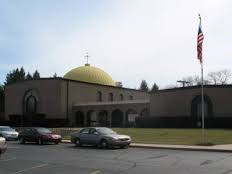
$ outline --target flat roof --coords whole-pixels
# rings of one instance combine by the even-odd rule
[[[47,78],[31,79],[19,81],[5,85],[7,86],[14,85],[20,83],[22,83],[30,81],[48,80],[57,80],[68,81],[72,82],[79,83],[87,84],[97,86],[101,86],[113,88],[128,90],[139,92],[145,93],[149,94],[149,92],[144,91],[137,89],[128,88],[116,86],[112,86],[100,84],[93,83],[80,81],[67,79],[66,78],[58,77],[55,78],[51,77],[52,78]]]

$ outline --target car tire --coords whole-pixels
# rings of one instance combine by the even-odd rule
[[[42,138],[38,138],[38,143],[39,145],[43,145],[43,141]]]
[[[105,149],[109,147],[108,142],[105,140],[101,140],[100,145],[101,148]]]
[[[56,143],[55,141],[55,144],[59,144],[58,140]]]
[[[21,137],[19,139],[20,144],[25,144],[25,139]]]
[[[77,138],[76,137],[75,142],[76,147],[81,147],[81,143],[79,138]]]

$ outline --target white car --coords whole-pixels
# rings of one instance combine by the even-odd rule
[[[18,140],[18,132],[14,129],[8,126],[0,126],[0,136],[4,137],[6,140]]]
[[[0,157],[1,155],[2,154],[6,151],[7,147],[6,140],[4,137],[0,137]]]

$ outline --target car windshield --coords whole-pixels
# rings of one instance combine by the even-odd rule
[[[15,131],[14,129],[7,127],[2,127],[1,129],[0,127],[0,131],[12,131],[10,132]]]
[[[52,133],[49,129],[45,128],[36,128],[36,130],[40,133]]]
[[[106,135],[111,134],[115,134],[117,133],[112,130],[113,129],[105,128],[97,128],[97,131],[101,134]]]

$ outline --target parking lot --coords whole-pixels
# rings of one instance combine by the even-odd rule
[[[22,145],[16,142],[8,142],[8,151],[0,158],[0,174],[78,174],[76,173],[85,174],[90,174],[107,173],[113,174],[122,173],[126,174],[133,173],[139,174],[143,173],[150,174],[148,173],[169,174],[167,173],[178,174],[183,173],[185,174],[190,173],[194,174],[199,173],[207,173],[214,174],[212,173],[228,174],[232,173],[232,169],[231,165],[232,161],[232,154],[228,153],[201,152],[191,151],[185,151],[167,150],[134,148],[124,149],[112,149],[106,150],[93,147],[87,147],[77,148],[70,144],[48,145],[42,145],[30,144]]]

